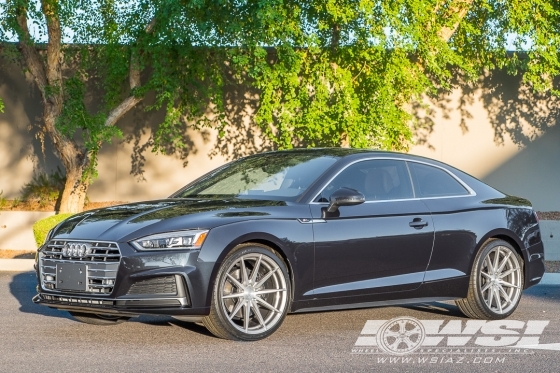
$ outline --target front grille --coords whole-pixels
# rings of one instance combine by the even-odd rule
[[[54,240],[49,242],[47,248],[42,251],[43,256],[48,259],[69,260],[92,262],[120,262],[121,255],[118,247],[116,243],[106,242],[94,242],[75,240],[70,241]],[[82,243],[87,244],[90,249],[87,254],[84,254],[83,257],[75,256],[63,256],[63,248],[68,244],[74,244],[76,243]]]
[[[44,289],[63,292],[69,291],[57,289],[57,265],[77,264],[86,266],[87,272],[85,290],[71,290],[71,292],[79,292],[103,294],[110,294],[113,290],[117,273],[121,258],[121,254],[117,244],[109,242],[98,242],[74,240],[70,241],[64,240],[51,240],[44,250],[40,251],[39,258],[41,277],[41,284]],[[72,256],[74,253],[62,252],[67,244],[86,244],[88,248],[87,252],[84,252],[82,257],[76,256]]]
[[[148,294],[155,295],[153,294],[177,295],[177,286],[175,276],[164,276],[162,277],[157,277],[139,281],[134,283],[129,289],[128,294],[133,294],[137,295],[144,294]]]

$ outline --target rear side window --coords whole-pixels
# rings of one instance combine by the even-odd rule
[[[427,165],[413,162],[408,162],[416,193],[416,197],[434,197],[453,196],[468,195],[469,193],[467,189],[453,177],[448,173],[442,169]]]

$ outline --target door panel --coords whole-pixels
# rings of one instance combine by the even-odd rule
[[[314,295],[318,298],[325,298],[351,295],[372,294],[415,289],[421,284],[430,259],[434,237],[434,227],[431,216],[425,204],[418,200],[367,202],[358,206],[339,207],[339,216],[322,219],[322,209],[326,209],[327,204],[310,204],[314,223],[315,257],[314,290],[306,295]]]

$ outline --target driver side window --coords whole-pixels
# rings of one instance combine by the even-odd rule
[[[319,202],[328,202],[331,194],[340,188],[345,187],[355,189],[362,193],[366,197],[366,201],[373,201],[403,199],[413,198],[413,193],[409,174],[405,162],[397,160],[381,160],[375,160],[363,161],[350,165],[334,178],[324,189],[316,201]]]

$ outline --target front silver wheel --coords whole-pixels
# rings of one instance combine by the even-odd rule
[[[481,294],[488,308],[493,312],[499,314],[506,314],[516,307],[521,295],[522,287],[522,276],[520,263],[517,257],[510,248],[501,245],[494,248],[486,254],[480,273],[479,284]]]
[[[291,284],[286,264],[275,250],[266,246],[256,243],[247,243],[238,246],[228,255],[222,264],[216,278],[212,299],[210,314],[203,319],[203,323],[209,331],[220,338],[251,341],[262,339],[272,334],[281,324],[289,309],[291,297]]]
[[[288,303],[288,297],[285,278],[277,263],[272,258],[260,253],[249,253],[240,257],[228,267],[222,286],[220,298],[222,310],[233,327],[244,333],[253,334],[259,334],[265,332],[273,327],[281,320]]]

